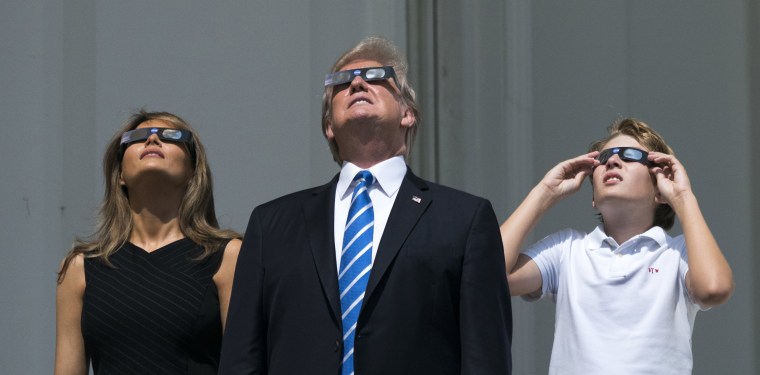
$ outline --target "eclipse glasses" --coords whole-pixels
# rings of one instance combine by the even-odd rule
[[[177,143],[190,143],[192,140],[192,134],[190,131],[171,128],[139,128],[123,133],[120,143],[122,146],[131,144],[132,143],[147,140],[151,135],[156,134],[160,140]]]
[[[381,67],[372,67],[347,70],[330,73],[325,76],[325,81],[324,83],[325,87],[339,85],[351,82],[356,76],[360,76],[364,81],[369,82],[381,80],[392,79],[395,81],[397,86],[399,86],[393,67],[389,66],[383,66]]]
[[[622,161],[629,162],[638,162],[650,167],[655,165],[654,163],[648,159],[648,152],[637,148],[627,147],[615,147],[607,149],[601,151],[596,158],[601,164],[606,163],[612,156],[617,154]]]
[[[122,133],[120,144],[122,156],[124,151],[130,144],[147,140],[151,135],[156,134],[161,141],[176,143],[183,143],[187,145],[194,165],[195,161],[195,147],[193,147],[192,136],[192,132],[186,130],[171,128],[161,128],[153,127],[151,128],[139,128]]]

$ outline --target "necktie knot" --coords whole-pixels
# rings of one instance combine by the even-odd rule
[[[370,172],[366,170],[362,170],[355,175],[354,181],[358,181],[359,185],[367,186],[368,187],[372,185],[374,181],[374,177],[371,172]]]

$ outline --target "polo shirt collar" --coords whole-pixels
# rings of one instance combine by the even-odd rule
[[[590,249],[612,248],[616,248],[623,244],[617,244],[615,240],[607,235],[604,231],[603,227],[599,225],[588,235],[588,245]],[[664,229],[658,226],[654,226],[643,233],[635,236],[626,242],[635,241],[642,237],[648,238],[656,242],[661,247],[667,244],[668,236]]]

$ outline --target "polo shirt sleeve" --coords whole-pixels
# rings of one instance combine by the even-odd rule
[[[705,311],[711,309],[708,307],[704,307],[698,304],[693,298],[690,292],[686,287],[686,276],[689,270],[688,256],[684,235],[679,235],[671,240],[668,246],[672,249],[678,251],[680,255],[679,264],[679,281],[681,284],[687,300],[690,304],[690,310],[700,310]]]
[[[554,301],[558,288],[560,268],[563,255],[570,251],[571,244],[574,238],[578,237],[579,233],[570,229],[565,229],[548,236],[530,246],[522,251],[523,254],[531,258],[536,264],[540,271],[542,279],[542,288],[540,296],[534,295],[524,295],[523,299],[529,301],[537,300],[544,297],[550,298]]]
[[[683,235],[679,235],[671,240],[668,245],[671,249],[676,250],[680,254],[679,267],[679,277],[681,282],[685,284],[685,277],[689,269],[688,261],[688,257],[687,250],[685,244],[685,239]]]

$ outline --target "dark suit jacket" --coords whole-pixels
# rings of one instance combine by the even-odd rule
[[[511,349],[512,316],[502,246],[497,220],[487,200],[422,180],[408,171],[394,203],[373,264],[357,326],[355,341],[355,371],[357,375],[442,374],[509,374],[511,370]],[[339,375],[342,355],[341,313],[333,231],[336,178],[326,185],[290,194],[257,207],[251,215],[237,264],[222,351],[220,374]]]

